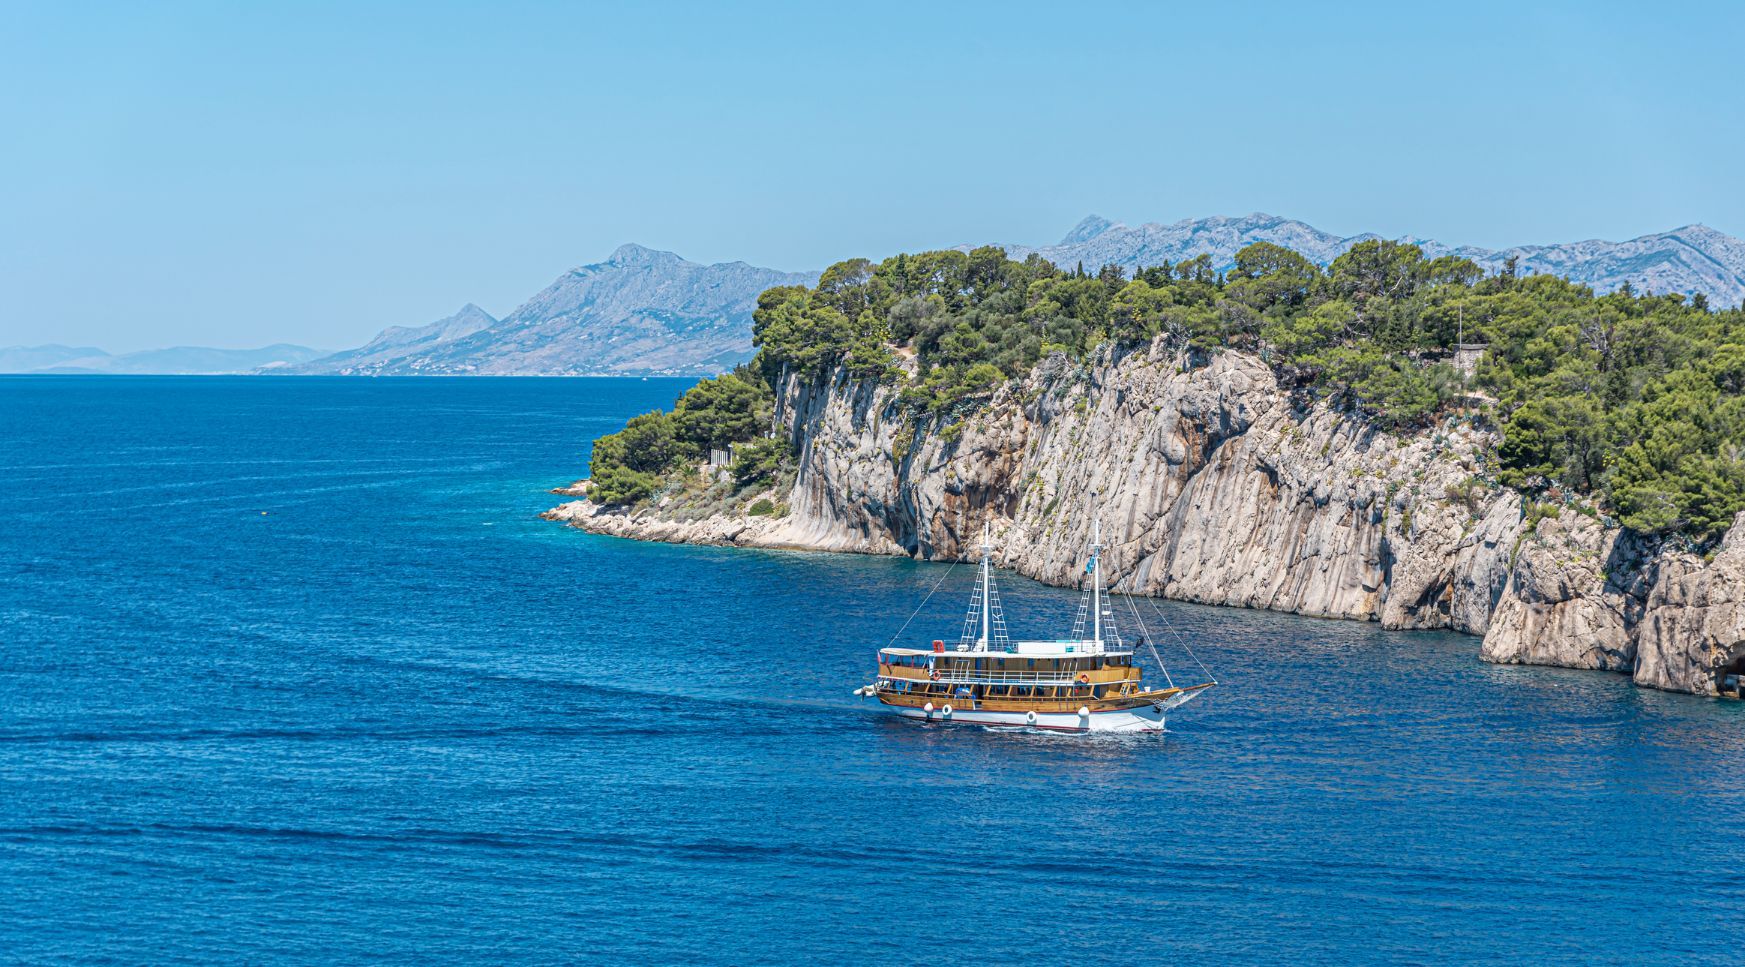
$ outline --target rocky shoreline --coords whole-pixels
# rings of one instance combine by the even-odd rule
[[[677,497],[631,511],[576,499],[544,515],[587,531],[642,540],[963,559],[985,519],[994,525],[1003,566],[1047,583],[1071,586],[1081,568],[1093,493],[1111,545],[1104,558],[1117,590],[1189,601],[1370,621],[1395,629],[1447,628],[1483,637],[1479,655],[1488,661],[1614,671],[1648,687],[1712,696],[1745,654],[1745,527],[1737,526],[1705,557],[1626,532],[1580,501],[1535,503],[1489,481],[1487,461],[1497,441],[1482,421],[1458,417],[1406,438],[1320,404],[1299,410],[1266,364],[1243,353],[1221,352],[1190,366],[1178,350],[1161,340],[1123,355],[1108,347],[1087,366],[1054,355],[962,422],[905,420],[891,387],[849,380],[841,371],[820,384],[791,379],[781,388],[779,418],[800,457],[792,488],[767,497],[787,511],[782,517],[701,512]]]

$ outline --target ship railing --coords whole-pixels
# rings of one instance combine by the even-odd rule
[[[966,674],[941,672],[937,680],[924,673],[916,676],[892,675],[882,676],[893,681],[936,682],[944,684],[1033,685],[1067,686],[1088,684],[1078,680],[1077,675],[1084,672],[1007,672],[979,674],[975,673]],[[1108,680],[1094,679],[1090,684],[1109,684]],[[1124,681],[1116,678],[1115,682]]]

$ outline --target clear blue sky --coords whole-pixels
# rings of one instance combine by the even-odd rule
[[[423,324],[472,300],[500,316],[570,266],[598,260],[629,239],[699,259],[809,269],[846,256],[982,241],[1052,242],[1092,211],[1129,223],[1268,210],[1344,234],[1369,231],[1487,245],[1629,237],[1698,221],[1745,236],[1745,15],[1738,4],[1263,4],[926,4],[686,5],[124,3],[9,5],[0,39],[1,345],[55,341],[124,350],[172,344],[243,346],[285,341],[342,349],[391,324]]]

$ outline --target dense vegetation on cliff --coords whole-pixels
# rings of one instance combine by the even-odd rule
[[[1628,526],[1644,532],[1713,536],[1745,505],[1745,311],[1710,312],[1701,297],[1605,295],[1553,276],[1486,273],[1465,258],[1426,259],[1415,245],[1373,240],[1357,245],[1323,269],[1295,252],[1262,242],[1243,249],[1223,274],[1205,256],[1128,273],[1116,267],[1063,269],[1036,256],[1017,262],[997,248],[898,255],[877,264],[858,258],[833,265],[814,287],[780,286],[762,293],[754,319],[759,359],[728,376],[698,384],[670,414],[648,414],[598,443],[593,460],[596,497],[618,503],[655,494],[663,475],[721,443],[755,440],[768,421],[772,387],[784,372],[816,379],[840,366],[853,377],[901,385],[900,399],[915,417],[951,419],[980,405],[1000,386],[1056,350],[1081,360],[1106,343],[1132,345],[1166,335],[1183,350],[1184,365],[1220,348],[1256,352],[1305,399],[1322,398],[1402,433],[1426,426],[1453,406],[1476,408],[1503,428],[1497,480],[1530,492],[1590,493]],[[766,441],[745,449],[734,476],[749,488],[773,473],[786,455]],[[1457,343],[1489,345],[1470,380],[1452,364]]]
[[[596,440],[590,460],[591,496],[604,503],[630,503],[647,498],[660,489],[674,470],[695,465],[715,450],[740,445],[731,473],[744,486],[766,478],[777,469],[785,448],[759,437],[770,426],[774,401],[770,386],[754,368],[743,366],[733,372],[700,381],[680,397],[671,413],[659,410],[632,418],[623,430]]]

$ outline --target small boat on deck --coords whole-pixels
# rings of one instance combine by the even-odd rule
[[[1095,522],[1085,575],[1088,581],[1071,636],[1060,640],[1013,640],[1008,636],[991,563],[993,547],[985,526],[978,578],[961,636],[949,651],[943,639],[932,640],[930,648],[885,647],[879,651],[877,680],[854,693],[877,699],[904,717],[939,723],[1084,732],[1156,733],[1165,731],[1165,715],[1216,684],[1209,674],[1205,682],[1178,686],[1172,682],[1135,608],[1132,612],[1141,638],[1130,646],[1116,628],[1109,595],[1102,586],[1100,522]],[[1142,667],[1135,660],[1137,648],[1144,648],[1167,683],[1161,687],[1146,686]]]

